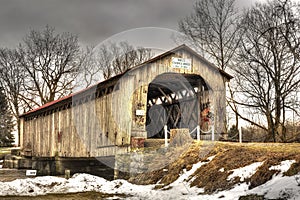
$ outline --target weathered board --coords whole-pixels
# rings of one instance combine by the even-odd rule
[[[162,74],[173,73],[185,75],[190,74],[199,75],[204,81],[210,90],[202,90],[200,85],[198,90],[201,90],[201,101],[206,102],[210,101],[212,105],[212,111],[214,114],[215,132],[220,133],[224,130],[225,104],[225,86],[224,82],[229,80],[231,76],[218,69],[187,47],[183,45],[152,59],[147,62],[124,73],[98,84],[93,87],[78,94],[69,97],[25,114],[21,116],[21,146],[34,156],[86,157],[109,156],[128,151],[130,147],[131,137],[147,137],[146,125],[149,86],[155,78]],[[190,62],[191,66],[186,68],[180,67],[175,68],[171,66],[173,58],[184,58]],[[194,121],[198,118],[194,116]],[[173,97],[169,94],[169,98]]]

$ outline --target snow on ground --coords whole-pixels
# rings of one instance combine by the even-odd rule
[[[180,174],[180,176],[176,181],[171,184],[171,186],[173,186],[186,182],[191,175],[199,168],[203,165],[206,164],[212,160],[215,156],[212,156],[207,159],[209,161],[207,162],[199,162],[193,165],[191,170],[187,171],[185,170],[187,169],[184,169],[182,174]],[[189,181],[190,182],[194,181],[193,180]]]
[[[236,185],[233,189],[225,191],[221,191],[211,195],[198,195],[203,192],[203,188],[191,187],[190,188],[188,179],[196,170],[207,162],[200,162],[193,165],[192,169],[181,174],[179,178],[168,187],[168,189],[154,190],[155,185],[135,185],[123,180],[108,181],[100,177],[94,176],[87,174],[75,174],[70,179],[48,176],[24,179],[20,179],[10,182],[0,182],[0,196],[11,195],[30,195],[28,196],[42,195],[48,193],[66,193],[75,192],[94,191],[115,194],[126,194],[130,196],[125,199],[132,199],[130,200],[141,199],[197,199],[212,200],[220,198],[228,200],[238,199],[239,196],[250,194],[262,194],[269,198],[275,199],[283,196],[286,199],[296,199],[300,198],[300,188],[295,179],[296,176],[288,177],[282,176],[282,173],[288,169],[294,161],[284,161],[279,165],[269,168],[282,171],[273,177],[273,178],[265,184],[251,190],[248,189],[249,185],[245,182]],[[233,170],[233,175],[228,176],[230,177],[239,176],[244,179],[252,175],[262,163],[254,163],[245,167]],[[215,157],[210,157],[208,162],[212,160]]]
[[[227,180],[229,181],[235,178],[236,177],[240,177],[240,181],[242,182],[246,179],[251,177],[256,171],[258,167],[259,167],[264,163],[262,162],[257,162],[253,163],[247,166],[232,170],[230,170],[234,172],[228,176]]]
[[[270,167],[269,170],[276,170],[280,171],[280,173],[276,175],[269,181],[263,185],[257,187],[253,189],[252,189],[251,193],[261,194],[265,194],[265,197],[271,199],[276,199],[280,197],[283,199],[300,199],[300,187],[298,184],[296,179],[300,176],[300,175],[293,176],[289,177],[287,176],[283,176],[283,173],[287,171],[290,167],[290,166],[297,161],[293,160],[285,160],[287,161],[282,161],[279,165],[273,166]]]
[[[271,199],[280,199],[278,198],[285,199],[300,199],[300,187],[297,183],[295,179],[295,176],[290,177],[284,176],[286,177],[278,176],[274,176],[273,179],[269,181],[265,184],[251,190],[251,193],[257,193],[255,194],[265,195],[266,198]]]
[[[285,160],[287,161],[282,161],[279,165],[273,166],[270,167],[269,170],[277,170],[282,172],[280,173],[283,173],[287,171],[288,171],[288,170],[292,164],[296,162],[295,160]]]

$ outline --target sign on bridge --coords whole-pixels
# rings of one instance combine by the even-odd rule
[[[184,58],[172,57],[172,61],[171,66],[173,68],[180,69],[184,69],[191,70],[191,59]]]

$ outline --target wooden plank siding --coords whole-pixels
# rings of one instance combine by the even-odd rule
[[[121,75],[106,81],[69,98],[64,99],[62,102],[54,103],[47,107],[30,112],[21,116],[21,143],[23,148],[31,148],[33,156],[87,157],[109,156],[128,151],[131,139],[131,136],[142,137],[146,137],[146,116],[135,116],[136,110],[142,110],[147,111],[147,94],[149,84],[159,75],[166,73],[192,74],[199,75],[205,80],[210,89],[210,93],[204,95],[212,101],[215,117],[215,126],[216,132],[222,132],[224,127],[223,124],[223,118],[225,115],[225,95],[224,74],[222,75],[218,69],[185,46],[181,46],[132,69]],[[170,67],[171,63],[172,57],[188,58],[192,60],[192,69],[175,69]],[[230,75],[227,75],[226,81],[230,80]]]

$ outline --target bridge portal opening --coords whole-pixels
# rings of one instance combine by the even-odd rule
[[[211,89],[201,76],[194,74],[165,73],[158,76],[149,84],[147,98],[146,126],[147,136],[149,138],[164,138],[164,125],[167,125],[168,129],[183,128],[189,128],[192,138],[196,138],[196,128],[199,124],[201,130],[205,131],[209,129],[212,121],[213,116],[210,110],[212,106],[210,100]]]

